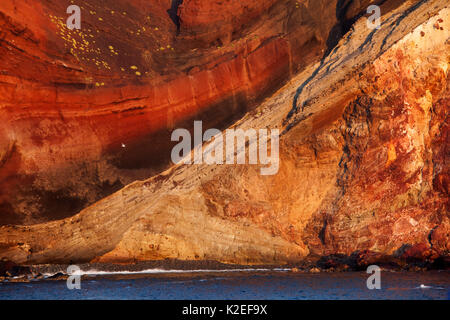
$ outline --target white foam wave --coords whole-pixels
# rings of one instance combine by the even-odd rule
[[[433,289],[442,290],[445,288],[439,287],[429,286],[422,284],[418,287],[413,288],[416,289]]]
[[[176,273],[216,273],[239,272],[265,272],[276,271],[280,272],[285,271],[289,271],[292,269],[282,268],[276,268],[272,269],[262,268],[256,268],[234,269],[202,269],[190,270],[168,269],[159,269],[149,269],[138,271],[130,271],[126,270],[118,271],[106,271],[91,269],[93,270],[81,270],[72,274],[77,275],[122,275],[145,274],[153,274]]]

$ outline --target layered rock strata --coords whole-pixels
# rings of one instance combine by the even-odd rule
[[[365,17],[359,19],[331,52],[317,64],[312,64],[259,106],[234,124],[232,128],[278,128],[283,132],[280,142],[280,168],[277,175],[261,176],[258,165],[177,165],[147,180],[135,182],[69,218],[30,226],[0,226],[0,256],[17,263],[117,262],[126,263],[167,258],[185,260],[214,260],[226,263],[249,264],[278,264],[301,261],[309,255],[350,255],[359,252],[374,252],[375,256],[412,257],[424,261],[448,256],[449,249],[448,170],[448,135],[450,24],[450,10],[446,1],[432,0],[428,1],[408,1],[385,16],[380,29],[368,29]]]
[[[193,119],[202,120],[207,127],[225,128],[270,95],[300,70],[324,55],[337,36],[345,31],[344,21],[362,14],[370,1],[363,2],[328,0],[205,1],[135,0],[75,1],[81,8],[81,30],[69,30],[66,26],[67,6],[73,2],[44,0],[40,1],[22,1],[4,0],[0,5],[0,139],[0,225],[13,224],[28,225],[65,218],[138,179],[146,179],[170,166],[170,133],[177,127],[192,129]]]

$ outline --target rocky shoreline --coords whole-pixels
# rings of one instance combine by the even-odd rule
[[[130,264],[96,263],[74,263],[84,271],[93,271],[101,273],[106,276],[111,276],[123,273],[133,275],[137,274],[155,277],[172,273],[188,274],[201,272],[206,273],[235,271],[239,273],[255,271],[263,272],[280,271],[296,273],[346,272],[365,271],[369,265],[378,265],[383,271],[398,272],[404,271],[411,272],[424,272],[434,270],[450,270],[450,257],[442,257],[423,259],[404,256],[397,257],[393,256],[382,256],[373,252],[366,251],[355,253],[349,256],[342,255],[318,256],[309,256],[301,262],[294,262],[282,265],[249,265],[227,264],[216,261],[187,261],[172,259],[149,261],[142,261]],[[27,282],[43,280],[67,280],[67,264],[19,265],[3,259],[0,263],[0,282]],[[160,271],[156,273],[144,272],[152,269]]]

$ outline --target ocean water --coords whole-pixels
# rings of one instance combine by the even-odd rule
[[[381,272],[381,290],[369,290],[365,284],[369,274],[362,272],[330,273],[320,273],[316,274],[288,272],[281,270],[275,271],[254,270],[243,272],[238,270],[232,271],[162,272],[158,270],[139,273],[99,274],[95,272],[88,272],[82,277],[80,290],[68,290],[65,280],[42,280],[23,283],[4,282],[0,283],[0,300],[21,299],[120,299],[207,300],[225,299],[240,300],[268,300],[341,299],[450,299],[450,271],[410,272]]]

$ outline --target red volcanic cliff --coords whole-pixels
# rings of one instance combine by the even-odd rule
[[[21,1],[5,0],[0,5],[0,167],[0,224],[32,224],[66,217],[135,180],[149,177],[167,167],[171,148],[170,133],[176,127],[191,128],[194,119],[202,119],[205,127],[224,128],[256,105],[309,63],[321,57],[333,40],[331,35],[342,33],[344,17],[336,16],[337,8],[353,17],[365,9],[362,5],[338,8],[337,1],[288,1],[284,0],[211,2],[207,1],[180,1],[107,0],[100,2],[76,1],[81,8],[82,30],[69,30],[65,24],[67,18],[66,7],[74,1]]]
[[[336,266],[342,257],[353,257],[359,266],[386,261],[448,262],[450,248],[448,111],[450,103],[449,74],[450,9],[446,0],[384,2],[381,29],[369,29],[359,7],[369,1],[329,1],[276,1],[216,3],[186,0],[182,3],[110,2],[101,9],[86,6],[88,35],[69,35],[62,26],[62,36],[51,33],[41,13],[50,10],[44,5],[36,7],[27,20],[11,5],[2,5],[3,37],[0,48],[7,59],[1,61],[1,110],[0,180],[2,201],[0,235],[0,257],[18,263],[125,262],[171,259],[188,260],[216,260],[224,263],[255,264],[299,263],[308,258],[321,258],[327,267]],[[280,128],[279,171],[276,175],[262,176],[259,165],[174,165],[152,176],[154,171],[164,167],[170,131],[177,126],[187,125],[200,118],[209,126],[240,128]],[[123,183],[148,175],[149,179],[133,182],[115,192]],[[53,10],[49,17],[57,29],[60,20]],[[88,51],[94,40],[103,55]],[[208,15],[217,23],[209,27],[205,20]],[[58,55],[65,46],[67,54],[64,59]],[[25,21],[41,22],[32,28]]]

